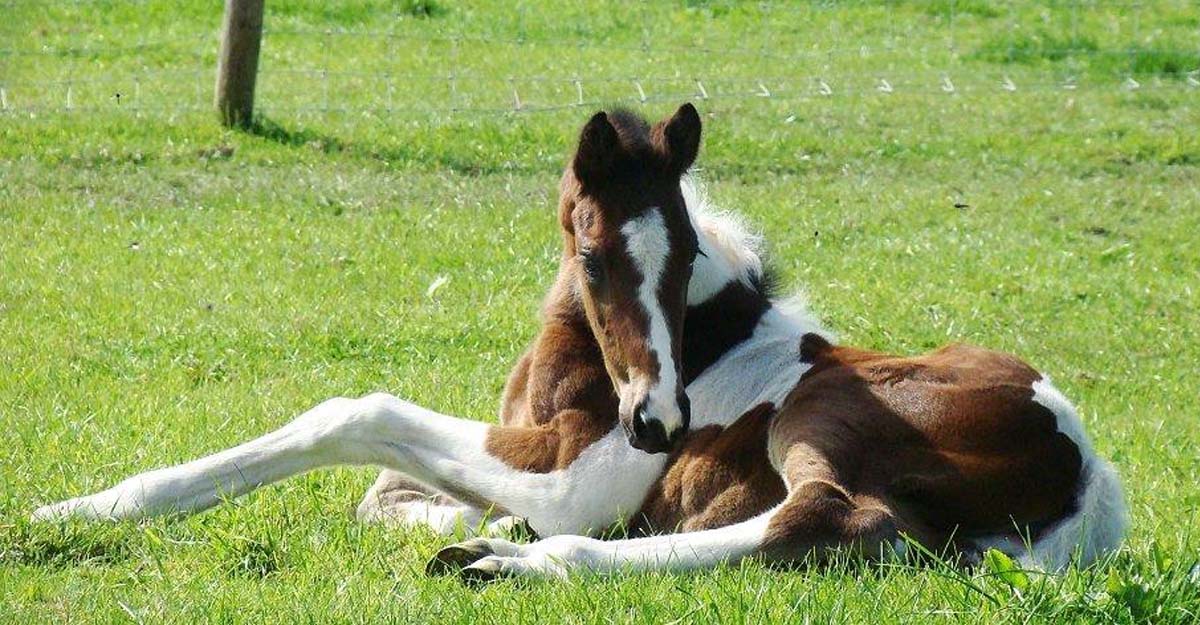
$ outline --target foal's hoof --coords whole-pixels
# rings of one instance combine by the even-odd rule
[[[474,539],[444,547],[438,551],[428,562],[426,566],[426,575],[431,576],[440,576],[458,573],[477,561],[495,553],[485,540]]]

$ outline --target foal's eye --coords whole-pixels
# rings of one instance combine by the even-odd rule
[[[603,272],[603,266],[599,257],[595,254],[591,252],[582,252],[581,257],[585,273],[589,282],[597,282],[602,278]]]
[[[587,274],[589,278],[594,280],[599,278],[602,272],[601,266],[598,260],[593,257],[585,257],[584,262],[585,273]]]

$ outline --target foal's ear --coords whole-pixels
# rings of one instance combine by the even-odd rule
[[[674,173],[681,175],[693,164],[698,154],[701,135],[701,120],[695,107],[690,103],[684,103],[666,123],[663,129],[663,136],[668,168]]]
[[[576,176],[582,185],[586,187],[596,184],[609,176],[617,156],[616,152],[619,148],[619,138],[606,113],[602,111],[595,114],[587,123],[582,130],[577,151],[574,158],[573,167]]]

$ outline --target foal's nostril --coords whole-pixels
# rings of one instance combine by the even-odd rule
[[[640,439],[645,438],[649,429],[645,420],[645,403],[643,403],[638,405],[635,409],[632,422],[634,436]]]
[[[635,409],[632,421],[632,432],[630,438],[630,442],[633,447],[650,453],[662,453],[670,450],[673,439],[669,440],[662,422],[657,419],[650,419],[646,417],[644,403]]]

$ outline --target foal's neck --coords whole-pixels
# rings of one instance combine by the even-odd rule
[[[759,255],[757,238],[748,233],[736,217],[714,211],[692,182],[686,179],[682,188],[703,255],[697,258],[690,284],[683,339],[684,376],[692,406],[693,428],[709,424],[728,424],[753,407],[767,401],[778,406],[809,366],[799,358],[800,337],[811,332],[830,337],[797,297],[783,302],[772,297],[771,281]]]

